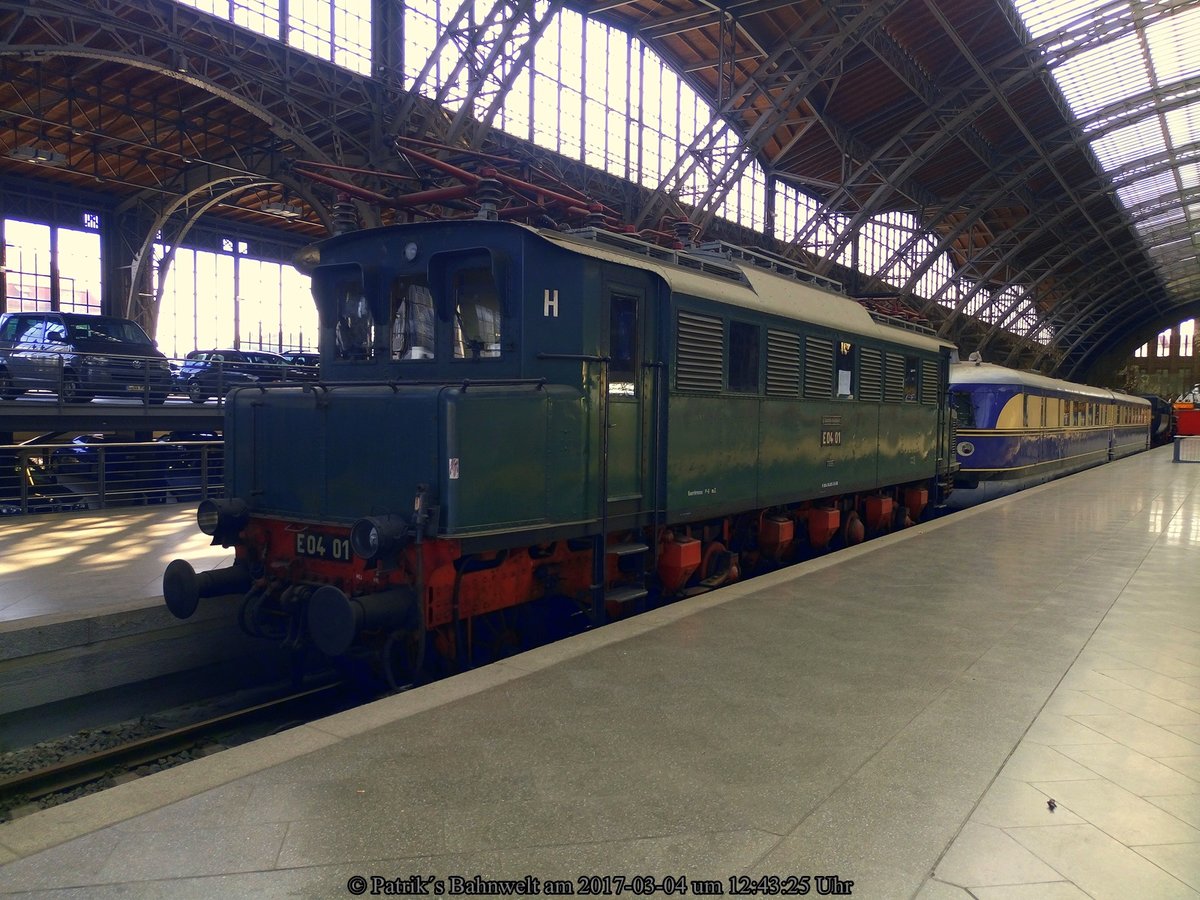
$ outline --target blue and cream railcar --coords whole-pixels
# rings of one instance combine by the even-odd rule
[[[963,506],[1009,493],[1149,448],[1151,405],[1143,398],[985,363],[953,363],[950,374],[951,400],[957,414],[956,454],[959,465],[952,505]]]

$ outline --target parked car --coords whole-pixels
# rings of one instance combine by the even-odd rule
[[[40,456],[30,452],[14,452],[7,450],[0,452],[0,517],[28,514],[63,512],[83,510],[89,505],[72,491],[58,483],[47,471]]]
[[[12,400],[29,390],[48,390],[56,393],[63,402],[88,402],[96,396],[137,397],[153,403],[163,403],[171,389],[171,372],[166,358],[141,328],[131,320],[117,317],[55,312],[15,312],[0,316],[0,399]]]
[[[203,403],[212,397],[222,398],[232,388],[261,381],[280,381],[288,378],[289,364],[283,356],[268,351],[225,349],[191,351],[187,356],[175,377],[175,393],[186,394],[194,403]]]
[[[70,490],[86,501],[91,508],[98,507],[102,498],[105,505],[129,503],[166,503],[168,484],[164,476],[167,461],[162,446],[147,442],[131,442],[119,436],[99,433],[76,436],[69,445],[51,448],[46,460],[46,472],[53,476],[57,484]]]
[[[212,496],[220,496],[223,483],[223,438],[219,432],[173,431],[154,439],[160,448],[164,466],[163,476],[171,492],[178,501],[189,500]]]
[[[281,354],[289,364],[289,378],[296,380],[316,380],[319,376],[319,368],[320,358],[319,353],[303,351],[288,351]]]

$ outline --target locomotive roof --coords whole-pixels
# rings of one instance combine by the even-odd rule
[[[950,366],[950,384],[952,388],[958,385],[974,385],[978,386],[1001,385],[1028,388],[1039,388],[1059,394],[1076,396],[1099,400],[1119,400],[1136,404],[1150,405],[1148,400],[1121,392],[1052,378],[1035,373],[1017,370],[990,363],[958,362]]]
[[[664,280],[673,291],[819,325],[844,334],[855,334],[910,346],[933,352],[955,345],[938,338],[877,322],[863,306],[842,294],[752,265],[714,257],[709,267],[741,272],[739,280],[706,273],[704,263],[692,269],[661,259],[671,254],[664,251],[659,258],[643,255],[569,234],[546,229],[534,229],[543,239],[579,254],[653,272]]]
[[[596,231],[594,235],[604,241],[518,223],[476,219],[454,220],[455,227],[521,229],[570,252],[651,272],[663,279],[673,291],[825,327],[842,334],[851,334],[935,352],[955,345],[939,338],[875,320],[863,306],[843,294],[748,263],[742,263],[713,254],[674,251],[611,232]],[[423,223],[406,223],[356,231],[326,238],[319,247],[332,247],[355,242],[370,234],[403,234],[423,228]],[[682,259],[688,265],[676,264],[672,259]]]

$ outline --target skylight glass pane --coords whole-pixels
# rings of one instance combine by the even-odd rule
[[[1168,171],[1152,177],[1136,181],[1122,187],[1117,192],[1118,196],[1127,209],[1135,207],[1141,204],[1158,198],[1169,192],[1174,191],[1174,179]]]
[[[1146,28],[1147,41],[1150,47],[1150,54],[1160,85],[1164,85],[1200,74],[1200,53],[1196,52],[1200,44],[1200,9],[1195,9],[1169,17]]]
[[[1144,64],[1141,47],[1137,35],[1131,35],[1072,58],[1054,70],[1055,77],[1076,116],[1083,118],[1123,98],[1148,91],[1151,84],[1149,74]]]
[[[1092,142],[1092,146],[1102,166],[1107,170],[1117,169],[1137,159],[1150,155],[1157,155],[1165,152],[1166,148],[1158,118],[1151,117],[1117,130]]]
[[[1158,215],[1144,219],[1139,225],[1139,230],[1148,234],[1155,231],[1165,230],[1184,221],[1184,216],[1182,210],[1175,209],[1168,213]]]
[[[1183,146],[1200,141],[1200,101],[1183,108],[1167,112],[1165,116],[1169,135],[1173,144],[1177,146]],[[1200,52],[1200,44],[1197,51]]]
[[[1015,4],[1031,33],[1035,38],[1060,29],[1091,11],[1096,4],[1096,0],[1016,0]]]

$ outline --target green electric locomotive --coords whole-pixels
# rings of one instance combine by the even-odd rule
[[[214,541],[236,549],[232,567],[200,574],[176,559],[164,575],[164,597],[172,612],[186,619],[202,597],[239,595],[246,629],[335,656],[365,648],[381,652],[389,676],[401,680],[419,665],[428,645],[450,658],[471,659],[473,637],[488,617],[548,597],[568,600],[596,624],[644,605],[725,584],[749,566],[772,564],[911,523],[940,498],[953,476],[952,428],[946,401],[951,346],[918,328],[889,323],[778,257],[713,244],[672,250],[601,229],[567,233],[483,219],[398,225],[336,236],[321,243],[311,279],[321,327],[319,380],[238,388],[226,399],[226,499],[201,504],[198,524]]]

